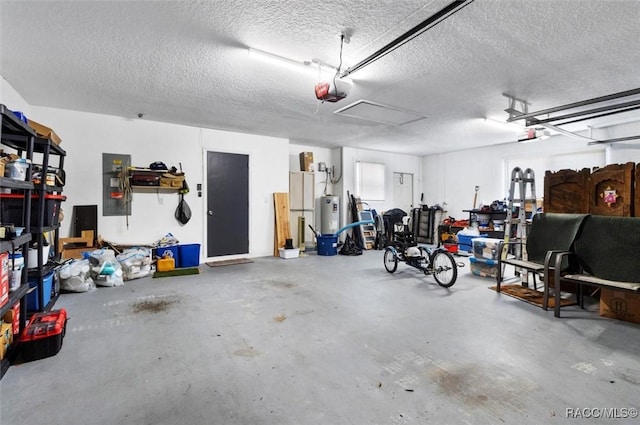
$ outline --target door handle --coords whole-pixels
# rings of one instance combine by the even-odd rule
[[[213,211],[209,210],[208,213],[209,216],[212,216],[213,215]]]

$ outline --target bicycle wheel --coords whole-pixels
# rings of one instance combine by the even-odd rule
[[[385,248],[384,259],[384,264],[386,271],[390,273],[394,273],[396,271],[398,263],[398,260],[395,254],[392,249],[388,248],[386,250]]]
[[[457,266],[453,257],[450,253],[441,251],[436,251],[431,258],[431,268],[435,279],[438,284],[443,287],[449,287],[453,285],[457,278]]]

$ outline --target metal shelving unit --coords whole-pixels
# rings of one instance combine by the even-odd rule
[[[0,316],[14,306],[16,302],[20,302],[20,315],[19,332],[14,337],[14,342],[0,365],[0,378],[4,375],[10,364],[12,357],[16,354],[21,334],[25,326],[28,313],[27,308],[26,295],[31,292],[29,280],[36,281],[38,290],[38,311],[46,311],[52,308],[58,297],[58,289],[52,284],[54,292],[45,306],[43,278],[56,269],[56,265],[42,258],[42,249],[44,242],[44,232],[55,232],[55,237],[51,247],[55,256],[60,256],[57,252],[59,224],[45,224],[46,194],[61,194],[62,186],[46,185],[46,175],[52,167],[63,171],[66,152],[49,139],[38,137],[35,131],[23,122],[4,105],[0,105],[0,113],[2,128],[0,134],[0,143],[15,150],[17,155],[23,157],[33,164],[37,158],[43,172],[39,184],[32,183],[33,165],[28,168],[25,181],[21,181],[0,177],[0,188],[8,188],[22,195],[22,222],[15,225],[21,224],[25,229],[22,235],[9,240],[0,241],[0,252],[22,250],[25,266],[28,267],[29,243],[34,239],[39,247],[37,251],[38,261],[37,267],[23,271],[21,284],[18,289],[10,293],[9,301],[0,308]],[[33,201],[38,202],[37,209],[33,211],[37,216],[32,217],[32,205]],[[57,158],[57,168],[52,166],[52,158]]]

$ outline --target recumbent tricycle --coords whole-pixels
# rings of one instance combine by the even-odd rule
[[[415,240],[413,234],[409,229],[409,224],[394,224],[394,236],[390,245],[385,248],[384,257],[384,264],[385,268],[389,273],[393,273],[397,270],[398,262],[403,262],[412,267],[419,269],[426,275],[433,275],[437,283],[443,287],[451,287],[455,282],[457,278],[457,266],[463,266],[463,263],[458,264],[450,253],[441,247],[431,249],[427,247],[419,246]]]

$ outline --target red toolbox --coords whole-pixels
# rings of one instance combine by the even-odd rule
[[[21,344],[22,356],[25,361],[32,361],[56,355],[60,351],[66,330],[67,314],[65,309],[60,309],[35,314],[31,317],[21,337]]]

